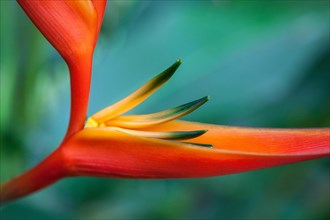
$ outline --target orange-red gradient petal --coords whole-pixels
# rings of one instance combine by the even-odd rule
[[[209,124],[192,122],[177,120],[164,124],[147,128],[150,130],[156,131],[173,130],[173,129],[180,130],[192,130],[205,129],[209,131],[203,135],[194,139],[194,142],[213,144],[214,148],[247,152],[264,153],[295,154],[321,154],[330,155],[330,128],[298,129],[281,129],[259,128],[236,127],[230,126],[224,126]]]
[[[216,135],[220,138],[215,143],[206,137],[193,139],[209,143],[213,143],[217,146],[214,148],[205,148],[172,141],[165,141],[156,139],[136,137],[113,131],[108,131],[89,128],[78,133],[63,146],[64,157],[72,175],[81,175],[111,177],[142,178],[185,178],[214,176],[230,174],[254,170],[328,156],[329,156],[329,142],[325,142],[329,137],[327,130],[316,131],[316,136],[313,137],[304,132],[299,133],[282,131],[278,134],[274,131],[266,131],[267,139],[263,130],[253,129],[251,130],[243,128],[241,132],[239,128],[232,128],[220,127],[217,132],[222,131]],[[293,141],[287,143],[284,141],[273,141],[279,138],[290,139],[290,133],[294,135],[298,142]],[[296,146],[301,144],[299,135],[309,138],[303,146]],[[261,142],[255,137],[261,136]],[[234,131],[232,138],[230,135],[232,131]],[[221,149],[222,141],[226,141],[223,145]],[[221,138],[223,132],[225,138]]]
[[[89,96],[92,64],[92,58],[98,35],[103,18],[106,4],[106,0],[78,0],[74,1],[70,0],[53,1],[33,0],[18,0],[18,2],[33,22],[48,40],[58,51],[66,61],[70,69],[71,91],[71,108],[69,125],[66,137],[70,136],[83,128],[87,110]]]
[[[99,33],[102,23],[104,15],[107,2],[107,0],[92,0],[92,2],[96,11],[97,15],[97,34]]]
[[[96,40],[97,24],[97,16],[96,11],[93,5],[89,0],[85,1],[80,0],[76,1],[72,1],[64,0],[60,1],[24,0],[18,0],[18,2],[32,21],[38,28],[52,45],[54,46],[67,62],[74,62],[80,54],[92,54]]]

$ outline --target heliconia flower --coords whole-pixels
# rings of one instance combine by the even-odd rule
[[[270,129],[231,127],[183,121],[177,119],[193,111],[205,103],[209,99],[207,97],[156,113],[143,115],[123,115],[149,97],[174,74],[174,73],[182,61],[178,61],[169,68],[149,81],[130,95],[118,102],[94,114],[86,121],[85,128],[66,139],[58,149],[36,167],[20,176],[3,184],[0,193],[0,202],[6,202],[24,196],[49,185],[65,177],[82,176],[89,176],[157,179],[205,177],[232,174],[325,157],[330,155],[330,132],[329,128],[321,129]]]
[[[55,1],[33,0],[17,0],[20,5],[36,26],[61,55],[68,65],[70,71],[71,87],[71,112],[69,126],[67,133],[67,137],[81,129],[83,126],[86,115],[88,103],[90,84],[93,52],[95,47],[102,22],[107,0],[65,0]]]
[[[141,115],[122,115],[147,99],[170,78],[181,64],[180,60],[148,82],[130,95],[118,102],[94,114],[84,123],[87,109],[91,74],[92,57],[103,17],[106,1],[100,0],[69,0],[53,1],[31,0],[18,0],[19,3],[39,29],[64,58],[70,68],[71,88],[71,113],[68,131],[62,143],[54,152],[35,167],[19,176],[4,183],[0,184],[0,203],[4,203],[30,194],[66,177],[81,176],[91,176],[137,178],[183,178],[202,177],[231,174],[329,156],[330,152],[330,128],[320,129],[264,129],[232,127],[181,121],[177,119],[195,110],[209,100],[207,96],[185,104],[156,113]]]
[[[63,151],[63,156],[69,158],[67,165],[75,175],[83,175],[113,177],[142,178],[178,178],[201,177],[230,174],[258,169],[322,157],[330,155],[329,142],[330,136],[329,129],[259,129],[232,127],[189,122],[175,120],[193,111],[205,103],[209,99],[207,97],[173,108],[156,113],[144,115],[122,115],[142,102],[171,77],[182,61],[178,61],[169,68],[149,81],[133,93],[120,101],[96,113],[87,120],[86,127],[66,142]]]

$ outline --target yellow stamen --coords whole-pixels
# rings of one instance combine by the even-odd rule
[[[176,131],[162,132],[142,131],[133,130],[115,127],[107,127],[103,128],[99,128],[99,129],[106,130],[113,130],[131,135],[148,138],[166,139],[169,140],[182,140],[191,139],[199,136],[205,133],[207,130],[184,131]]]
[[[92,116],[92,119],[98,123],[103,122],[116,117],[130,110],[138,105],[150,96],[173,75],[181,63],[181,60],[177,60],[174,64],[164,71],[149,81],[130,95],[116,103],[98,112]]]
[[[199,99],[174,108],[169,109],[159,112],[151,114],[141,115],[136,115],[120,116],[106,122],[104,123],[108,126],[116,126],[126,128],[134,129],[143,128],[167,122],[178,118],[188,114],[195,110],[209,100],[208,96]]]

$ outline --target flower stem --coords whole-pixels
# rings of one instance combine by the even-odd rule
[[[61,148],[58,149],[36,166],[20,175],[6,182],[0,184],[0,205],[22,197],[32,193],[49,185],[52,184],[66,176],[67,173],[65,168],[63,158],[62,160]]]
[[[67,171],[62,155],[62,148],[58,147],[54,152],[35,167],[8,181],[0,184],[0,204],[2,204],[21,197],[25,196],[56,182],[66,176]],[[83,56],[79,56],[79,59],[75,59],[74,62],[68,62],[70,74],[71,90],[71,108],[70,119],[67,132],[63,142],[69,137],[82,129],[83,129],[86,118],[88,105],[91,76],[92,66],[92,53],[87,53]]]
[[[71,108],[70,119],[65,139],[77,132],[81,130],[84,126],[87,114],[88,104],[89,98],[90,86],[92,67],[92,55],[88,55],[86,56],[81,56],[76,62],[72,62],[68,63],[70,73],[71,93]]]

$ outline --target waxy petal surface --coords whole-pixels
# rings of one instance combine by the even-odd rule
[[[96,43],[102,22],[107,0],[64,0],[54,1],[32,0],[18,0],[18,2],[32,21],[48,40],[57,50],[67,62],[70,71],[71,91],[71,106],[70,119],[66,137],[70,136],[83,128],[87,112],[89,96],[93,53]]]
[[[231,126],[222,126],[210,124],[192,122],[177,120],[165,124],[154,126],[144,130],[165,131],[170,129],[191,130],[206,129],[209,131],[201,136],[194,139],[194,142],[199,143],[206,143],[213,144],[214,148],[231,150],[249,152],[262,153],[295,154],[319,154],[330,155],[330,128],[300,129],[282,129],[260,128],[235,127]]]
[[[56,1],[28,0],[17,0],[20,5],[38,28],[52,45],[54,46],[67,62],[72,62],[76,60],[78,55],[85,54],[91,55],[93,52],[102,20],[106,1],[98,0],[100,1],[80,0],[73,1],[67,0]]]
[[[92,0],[93,5],[96,11],[97,17],[98,17],[97,22],[97,34],[99,33],[102,23],[106,7],[107,1],[108,0]]]
[[[208,136],[204,135],[194,139],[193,142],[201,141],[214,144],[216,148],[208,148],[172,141],[138,137],[114,131],[111,132],[92,128],[87,128],[77,134],[65,143],[64,156],[69,162],[73,175],[82,175],[112,177],[141,178],[185,178],[213,176],[231,174],[259,169],[329,156],[329,142],[325,142],[328,130],[302,131],[289,131],[265,130],[226,127],[211,125],[206,127],[216,129]],[[190,123],[180,122],[181,128],[189,125],[190,130],[205,124],[197,124],[192,128]],[[218,137],[215,144],[212,139],[214,135]],[[307,141],[302,140],[309,136]],[[233,131],[233,135],[228,135]]]

